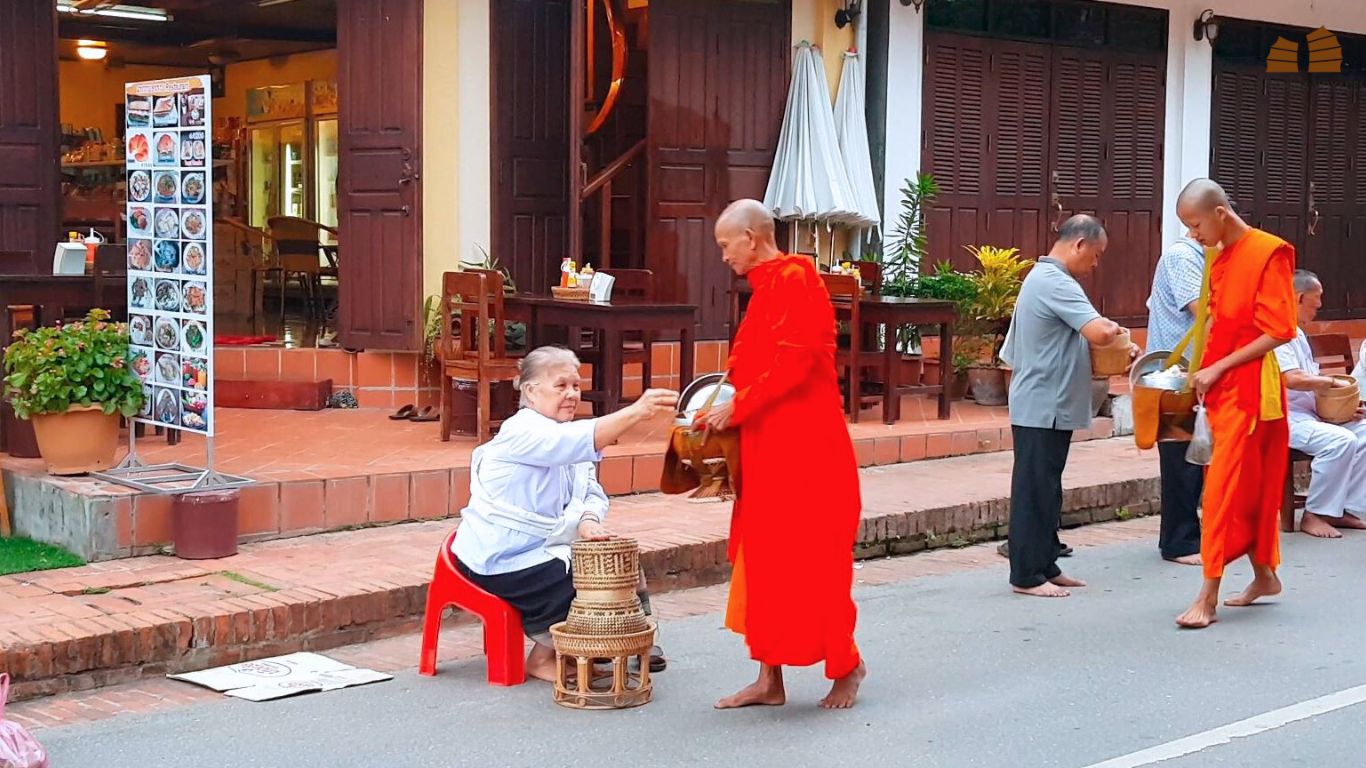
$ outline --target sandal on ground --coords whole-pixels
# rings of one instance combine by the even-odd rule
[[[394,413],[389,416],[389,420],[407,420],[411,418],[416,411],[416,407],[412,404],[408,404],[403,406]]]
[[[408,420],[415,422],[430,422],[439,421],[440,417],[433,406],[429,405],[423,407],[420,411],[416,411],[409,416]]]

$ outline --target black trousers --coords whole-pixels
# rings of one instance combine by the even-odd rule
[[[1187,462],[1185,456],[1190,442],[1162,442],[1158,444],[1161,479],[1161,517],[1159,547],[1162,558],[1172,559],[1200,553],[1201,527],[1198,512],[1203,490],[1205,467]]]
[[[1062,477],[1071,445],[1072,431],[1012,426],[1014,442],[1009,533],[1010,584],[1022,588],[1036,587],[1062,574],[1056,563],[1060,547],[1057,533],[1060,522],[1063,498]]]

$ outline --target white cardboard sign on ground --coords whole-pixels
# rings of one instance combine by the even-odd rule
[[[288,655],[230,665],[197,672],[168,675],[169,678],[204,686],[227,695],[252,701],[264,701],[310,692],[328,691],[392,679],[392,675],[350,666],[318,654],[301,652]]]

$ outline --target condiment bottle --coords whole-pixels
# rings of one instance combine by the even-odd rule
[[[569,257],[564,257],[560,268],[561,276],[559,285],[562,289],[570,287],[570,273],[572,269],[572,263]]]
[[[103,242],[102,238],[91,228],[88,236],[83,240],[86,248],[86,268],[88,273],[93,273],[97,246]]]

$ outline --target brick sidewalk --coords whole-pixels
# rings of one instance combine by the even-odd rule
[[[0,578],[0,616],[12,617],[0,631],[0,667],[13,675],[16,699],[89,688],[305,649],[316,650],[363,642],[413,630],[421,615],[436,548],[455,522],[446,520],[264,542],[244,547],[239,555],[215,561],[190,562],[161,555]],[[998,538],[1007,517],[1011,454],[998,453],[863,469],[863,520],[857,545],[859,557],[869,558]],[[643,564],[655,592],[716,583],[727,577],[726,542],[730,504],[692,504],[679,498],[651,494],[614,499],[609,523],[614,531],[640,540]],[[1147,514],[1158,500],[1156,455],[1139,455],[1130,440],[1116,439],[1075,444],[1065,481],[1065,524],[1079,524]]]
[[[163,679],[148,679],[97,690],[64,694],[11,705],[5,714],[31,730],[64,727],[108,718],[168,710],[193,704],[230,701],[226,696],[201,687]],[[1004,562],[995,552],[994,545],[984,545],[928,552],[912,557],[886,558],[863,562],[856,574],[856,593],[861,588],[992,567],[1005,568]],[[345,663],[391,673],[415,670],[420,646],[420,635],[408,634],[335,649],[326,654]],[[652,606],[662,621],[719,613],[728,597],[726,584],[665,593],[652,598]],[[1159,524],[1155,517],[1088,527],[1068,534],[1067,543],[1079,549],[1156,539]],[[440,641],[438,674],[451,674],[450,662],[469,660],[471,664],[482,664],[481,637],[480,627],[466,623],[444,628]],[[483,671],[462,673],[481,677]]]

